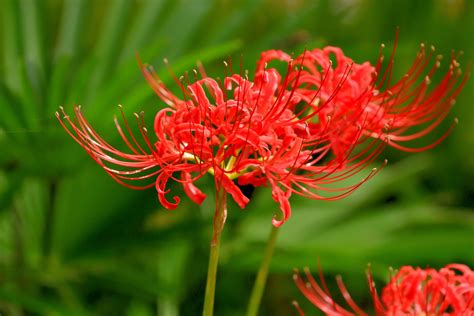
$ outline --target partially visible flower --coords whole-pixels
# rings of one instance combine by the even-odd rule
[[[407,266],[402,267],[397,274],[391,277],[388,284],[383,288],[381,298],[377,293],[370,270],[367,274],[368,283],[374,305],[374,309],[377,315],[396,316],[408,315],[421,316],[449,315],[458,316],[474,315],[474,272],[468,266],[460,264],[449,264],[439,270],[430,268],[424,269]],[[333,300],[321,272],[320,273],[320,282],[315,280],[308,269],[304,269],[307,282],[297,273],[293,277],[299,289],[308,300],[327,315],[368,315],[352,299],[341,278],[337,276],[337,285],[347,304],[346,308]],[[300,315],[305,315],[296,302],[294,303]]]

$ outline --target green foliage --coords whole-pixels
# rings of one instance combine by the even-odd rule
[[[126,189],[113,182],[62,130],[54,115],[58,107],[82,104],[87,117],[112,142],[118,138],[113,122],[117,104],[123,104],[127,117],[135,111],[145,110],[148,122],[163,105],[142,78],[135,56],[154,66],[164,81],[172,86],[172,79],[161,60],[166,57],[175,73],[179,75],[194,68],[199,59],[210,74],[222,76],[222,61],[230,56],[237,61],[243,56],[243,67],[252,69],[261,51],[267,49],[282,49],[298,54],[307,46],[338,45],[358,62],[376,59],[381,41],[391,45],[397,25],[401,29],[395,64],[398,75],[408,68],[420,41],[436,45],[439,53],[448,56],[451,48],[464,51],[463,66],[473,59],[474,5],[469,1],[375,1],[303,1],[112,0],[106,1],[74,0],[3,0],[0,4],[0,202],[0,315],[196,315],[201,311],[212,218],[212,181],[204,178],[201,183],[209,197],[201,208],[184,199],[178,210],[169,212],[162,209],[153,190],[139,192]],[[348,199],[337,202],[318,202],[292,198],[293,216],[281,229],[261,315],[287,315],[293,313],[290,302],[296,298],[309,314],[314,313],[291,283],[292,269],[309,266],[315,271],[318,258],[330,281],[335,273],[341,274],[355,297],[367,303],[369,294],[364,283],[364,272],[369,261],[378,281],[387,277],[387,267],[408,264],[439,267],[452,261],[474,266],[474,181],[474,129],[474,87],[471,79],[459,98],[453,114],[460,118],[460,124],[442,145],[427,153],[410,157],[387,149],[390,165]],[[231,205],[227,226],[224,233],[216,302],[216,315],[239,315],[243,313],[277,204],[272,201],[268,188],[259,188],[254,194],[246,211]]]

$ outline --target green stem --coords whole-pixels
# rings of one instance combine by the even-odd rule
[[[272,225],[272,228],[267,242],[263,260],[260,267],[257,275],[255,281],[250,298],[247,310],[247,316],[257,316],[263,294],[265,287],[269,269],[277,238],[278,232],[278,228]]]
[[[226,200],[226,194],[225,189],[221,188],[216,191],[216,210],[215,212],[213,230],[214,228],[213,236],[210,247],[210,254],[207,278],[203,312],[203,316],[212,316],[213,314],[215,292],[217,268],[218,266],[218,260],[221,234],[223,229],[227,213]]]
[[[216,276],[217,272],[218,258],[220,242],[220,236],[219,236],[216,243],[212,243],[210,250],[210,256],[208,268],[207,282],[206,284],[205,299],[204,303],[203,316],[212,316],[213,314],[214,300],[215,292]]]

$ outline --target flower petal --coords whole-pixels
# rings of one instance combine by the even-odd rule
[[[192,183],[192,178],[189,172],[181,172],[181,177],[184,182],[183,183],[183,187],[186,194],[193,202],[200,205],[204,200],[206,198],[206,194],[205,194],[198,188]]]
[[[275,215],[273,219],[272,218],[272,223],[275,227],[279,227],[290,217],[291,213],[291,207],[289,201],[290,195],[291,197],[291,191],[289,190],[285,192],[279,187],[277,183],[271,181],[272,187],[272,198],[277,202],[280,204],[280,209],[283,215],[283,219],[277,219],[279,218]]]
[[[242,192],[236,184],[225,175],[223,171],[218,168],[215,168],[215,177],[216,185],[222,185],[227,192],[231,195],[234,200],[241,208],[246,208],[244,207],[248,204],[249,200]]]
[[[170,190],[166,190],[166,184],[171,175],[167,174],[169,173],[163,172],[157,177],[155,184],[156,189],[158,194],[158,198],[161,204],[166,208],[170,210],[174,210],[178,206],[180,202],[180,198],[178,196],[174,196],[173,198],[175,202],[176,203],[172,203],[167,200],[165,196],[169,191]]]

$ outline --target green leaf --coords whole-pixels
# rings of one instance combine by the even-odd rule
[[[92,101],[96,93],[110,73],[114,71],[113,67],[118,58],[116,53],[119,49],[127,24],[123,22],[126,21],[129,14],[132,2],[127,0],[116,0],[111,3],[111,7],[106,12],[105,18],[103,19],[104,27],[98,39],[98,45],[96,48],[95,55],[97,59],[97,63],[90,76],[86,99],[88,101]]]
[[[127,37],[120,55],[120,60],[119,64],[121,64],[125,61],[127,61],[137,53],[143,54],[143,47],[154,47],[156,43],[162,43],[163,40],[154,35],[150,38],[154,24],[165,6],[165,1],[145,0],[139,10],[127,35]]]
[[[90,314],[81,312],[73,311],[58,303],[49,299],[41,298],[29,294],[24,291],[20,291],[11,289],[7,289],[6,287],[0,287],[0,299],[1,301],[10,303],[23,308],[28,311],[38,313],[42,315],[48,315],[81,316],[85,316]]]
[[[80,28],[84,22],[85,9],[86,5],[86,0],[66,0],[62,11],[61,22],[55,52],[53,68],[49,85],[48,103],[47,112],[54,113],[59,105],[65,105],[66,92],[65,89],[70,82],[72,62],[77,55],[77,51],[79,47]]]
[[[22,94],[22,84],[23,80],[21,77],[23,74],[21,66],[22,61],[21,57],[21,43],[22,35],[19,20],[19,14],[18,3],[13,0],[6,0],[3,4],[0,14],[2,14],[3,25],[2,29],[3,45],[3,60],[5,71],[5,76],[2,76],[2,81],[4,77],[6,85],[14,92],[18,94]]]
[[[40,10],[40,2],[32,0],[20,1],[20,10],[23,35],[23,43],[26,72],[29,80],[28,82],[33,95],[34,95],[34,104],[30,104],[28,113],[33,117],[31,121],[34,123],[34,127],[40,126],[39,125],[43,109],[41,109],[43,99],[45,92],[44,88],[46,79],[45,66],[44,41],[43,37]]]

